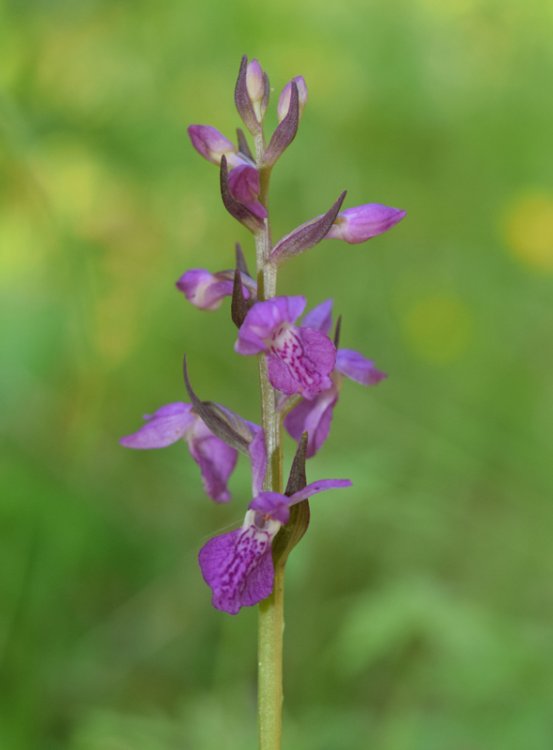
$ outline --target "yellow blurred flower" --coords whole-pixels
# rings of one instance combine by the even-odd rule
[[[523,264],[540,271],[549,272],[553,271],[553,194],[545,192],[536,192],[523,194],[514,200],[509,206],[502,219],[502,231],[506,244],[513,255]]]

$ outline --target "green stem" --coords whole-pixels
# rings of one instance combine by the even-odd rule
[[[258,648],[258,718],[260,750],[281,750],[283,688],[282,671],[284,616],[283,608],[284,580],[284,564],[277,563],[275,567],[275,577],[273,593],[259,604]],[[262,424],[266,439],[268,466],[263,489],[282,493],[282,451],[280,433],[280,417],[277,409],[276,394],[269,381],[266,357],[262,353],[259,357],[259,372],[261,396]],[[267,217],[263,230],[255,235],[258,294],[260,301],[276,295],[277,268],[268,262],[271,249],[270,223]],[[260,202],[267,208],[270,168],[260,168]],[[264,149],[263,134],[255,136],[256,163],[262,164]]]

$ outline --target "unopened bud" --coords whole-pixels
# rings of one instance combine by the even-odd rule
[[[235,199],[246,206],[259,218],[263,219],[267,217],[267,212],[265,208],[258,200],[260,191],[260,181],[259,172],[253,167],[246,165],[242,165],[232,169],[228,176],[228,182],[230,190]]]
[[[246,86],[248,94],[258,122],[262,122],[267,106],[269,94],[269,84],[268,79],[257,59],[254,59],[247,63],[246,76]]]
[[[296,76],[286,85],[280,95],[277,108],[278,119],[280,123],[287,115],[290,105],[292,82],[295,82],[298,89],[299,109],[300,117],[307,100],[308,93],[305,79],[301,76]]]
[[[188,134],[194,148],[205,158],[211,162],[218,165],[220,164],[222,156],[226,156],[229,165],[234,166],[245,162],[238,154],[235,145],[212,126],[200,125],[192,125],[188,127]]]
[[[360,243],[385,232],[391,228],[405,217],[407,211],[378,204],[367,204],[347,209],[339,214],[326,236],[328,238],[340,239],[351,244]]]

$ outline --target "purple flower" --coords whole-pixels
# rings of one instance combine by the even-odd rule
[[[322,447],[328,436],[335,406],[338,400],[342,380],[344,376],[366,386],[375,385],[385,378],[386,374],[377,369],[373,361],[366,358],[358,352],[350,349],[338,349],[336,357],[335,369],[332,375],[330,387],[318,394],[313,398],[304,397],[284,418],[284,427],[293,439],[299,441],[304,432],[308,433],[307,457],[312,457]],[[303,325],[309,325],[327,333],[330,328],[332,301],[327,300],[316,307],[305,316]]]
[[[259,172],[252,166],[243,164],[231,170],[228,176],[228,184],[231,192],[235,199],[244,205],[256,216],[261,219],[267,218],[267,209],[258,201],[260,190],[260,181]]]
[[[292,88],[292,82],[295,82],[298,90],[299,110],[299,114],[301,115],[307,101],[308,93],[305,79],[301,76],[296,76],[289,82],[285,86],[280,95],[277,108],[278,119],[280,123],[285,118],[289,111]]]
[[[187,443],[192,458],[199,466],[205,490],[209,497],[217,502],[222,503],[229,501],[231,497],[226,484],[235,467],[237,459],[237,451],[229,446],[211,432],[200,418],[193,412],[191,404],[177,402],[163,406],[151,415],[145,415],[146,424],[136,432],[119,440],[123,446],[136,449],[150,449],[166,447],[182,439]]]
[[[233,167],[241,165],[245,163],[244,157],[238,153],[236,146],[215,128],[211,126],[203,125],[190,125],[188,128],[188,134],[194,148],[206,159],[214,164],[219,165],[224,154],[229,165]]]
[[[214,607],[230,614],[237,614],[241,607],[254,605],[271,595],[274,581],[274,569],[272,555],[272,542],[281,527],[289,521],[289,507],[322,491],[351,485],[350,480],[320,480],[309,485],[289,497],[275,492],[260,492],[252,501],[241,528],[212,538],[200,549],[199,562],[203,577],[212,590],[212,603]]]
[[[293,325],[305,309],[306,301],[303,296],[281,296],[257,303],[249,310],[240,328],[235,348],[238,353],[245,355],[251,355],[265,352],[268,362],[269,379],[274,388],[288,395],[299,393],[306,398],[312,398],[331,386],[332,382],[329,377],[335,366],[336,350],[329,338],[322,331],[315,328]]]
[[[234,271],[230,270],[212,273],[205,269],[190,269],[183,274],[176,283],[177,288],[184,293],[187,300],[200,309],[209,310],[214,310],[218,308],[225,297],[232,296],[233,288]],[[251,298],[256,292],[256,283],[246,274],[241,272],[242,292],[245,299]]]
[[[337,218],[327,234],[327,238],[341,239],[351,244],[360,243],[385,232],[391,228],[405,217],[406,211],[379,204],[372,203],[350,208],[339,213]]]

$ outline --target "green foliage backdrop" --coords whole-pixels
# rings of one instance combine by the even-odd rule
[[[251,239],[223,212],[217,192],[217,172],[191,150],[184,127],[191,122],[208,123],[231,135],[237,123],[231,100],[240,55],[258,56],[270,74],[276,94],[291,76],[303,73],[311,93],[298,138],[275,169],[272,205],[277,236],[325,209],[346,186],[349,206],[373,200],[405,208],[409,217],[391,233],[359,247],[326,242],[283,270],[280,290],[306,293],[312,305],[332,295],[344,318],[343,345],[366,352],[391,377],[375,390],[346,383],[330,440],[310,466],[310,476],[351,476],[354,489],[315,499],[311,530],[290,560],[287,584],[285,747],[290,750],[547,750],[551,747],[553,523],[550,439],[552,410],[553,132],[553,5],[543,0],[394,0],[390,2],[286,0],[275,3],[168,0],[4,0],[0,4],[0,228],[2,304],[2,474],[0,570],[0,747],[7,750],[231,750],[255,747],[255,611],[233,618],[214,611],[194,558],[212,531],[240,521],[250,484],[243,465],[232,480],[235,502],[221,509],[203,498],[197,470],[183,446],[140,454],[117,445],[118,437],[139,427],[143,413],[184,396],[180,367],[186,350],[197,390],[256,420],[255,363],[231,352],[235,334],[224,310],[205,315],[186,304],[173,283],[187,267],[228,268],[236,239],[251,253]]]

